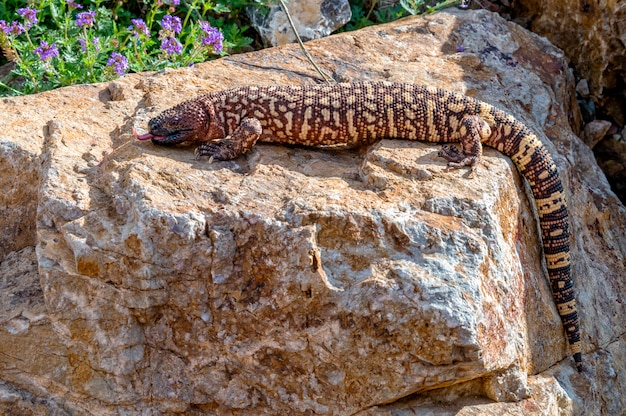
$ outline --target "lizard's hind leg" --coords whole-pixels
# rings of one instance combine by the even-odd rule
[[[483,119],[478,116],[474,115],[472,116],[465,116],[461,121],[459,128],[461,151],[455,146],[444,145],[437,155],[448,160],[448,166],[457,168],[466,166],[470,166],[473,173],[482,156],[482,141],[488,138],[491,134],[491,128]]]

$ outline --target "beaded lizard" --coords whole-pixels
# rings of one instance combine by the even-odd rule
[[[460,142],[461,150],[445,144],[439,153],[453,167],[469,166],[473,169],[481,159],[483,143],[498,150],[511,158],[532,189],[542,232],[543,249],[554,299],[563,324],[578,371],[582,371],[581,343],[573,282],[571,277],[568,218],[563,189],[555,164],[545,147],[529,129],[510,115],[488,104],[460,94],[433,87],[385,82],[362,82],[326,85],[245,87],[211,93],[182,103],[163,112],[149,122],[149,133],[139,135],[133,131],[138,139],[166,145],[190,141],[202,142],[196,149],[196,156],[210,156],[212,160],[232,160],[249,151],[257,141],[313,146],[358,145],[382,138],[398,138],[431,142]]]

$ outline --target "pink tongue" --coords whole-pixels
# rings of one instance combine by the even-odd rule
[[[161,137],[159,136],[155,136],[150,133],[146,133],[142,135],[139,135],[135,129],[133,127],[133,135],[139,140],[148,140],[154,138],[158,139]]]

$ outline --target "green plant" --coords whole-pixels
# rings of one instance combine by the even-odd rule
[[[340,31],[348,31],[357,30],[362,28],[380,23],[386,23],[407,15],[407,13],[398,3],[395,6],[376,9],[378,1],[354,0],[350,2],[352,15],[351,20]]]
[[[377,24],[386,23],[410,15],[429,13],[435,12],[453,6],[467,7],[468,0],[446,0],[442,1],[412,0],[401,0],[386,6],[381,6],[378,0],[350,0],[352,15],[351,21],[340,31],[350,31]]]
[[[247,6],[267,6],[272,0],[147,0],[143,3],[132,0],[83,0],[82,4],[72,0],[28,0],[28,5],[22,0],[0,0],[0,47],[1,53],[0,66],[13,61],[11,72],[0,79],[0,96],[26,94],[78,83],[88,83],[109,80],[125,73],[184,66],[238,51],[252,43],[252,39],[246,35],[247,28],[243,12]],[[465,6],[466,0],[402,0],[382,8],[377,0],[351,0],[352,19],[341,31],[346,31],[395,20],[409,14],[428,13],[456,5]]]
[[[456,6],[467,7],[468,1],[464,0],[451,0],[437,1],[415,0],[399,0],[399,4],[409,13],[413,15],[418,14],[432,13],[451,7]]]
[[[72,0],[40,0],[29,7],[19,7],[16,0],[0,0],[0,46],[6,58],[15,63],[12,72],[0,80],[0,95],[12,95],[36,92],[73,84],[109,80],[131,71],[135,72],[185,66],[236,51],[253,41],[243,34],[248,27],[240,25],[236,17],[247,4],[262,4],[258,2],[241,1],[231,2],[192,0],[159,0],[149,3],[141,18],[132,18],[140,12],[137,5],[127,4],[123,1],[111,2],[108,8],[103,0],[93,0],[80,4]]]

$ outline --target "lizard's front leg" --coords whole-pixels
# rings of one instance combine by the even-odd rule
[[[249,151],[258,140],[262,132],[262,126],[258,119],[254,118],[244,118],[232,134],[216,142],[205,142],[198,146],[195,151],[196,158],[203,156],[209,156],[213,159],[222,161],[235,159]]]
[[[483,119],[475,115],[473,116],[466,116],[460,121],[459,129],[461,152],[454,146],[444,145],[437,155],[448,160],[448,167],[459,167],[470,166],[473,172],[476,166],[481,159],[482,155],[482,145],[481,141],[487,139],[491,133],[491,128]]]

